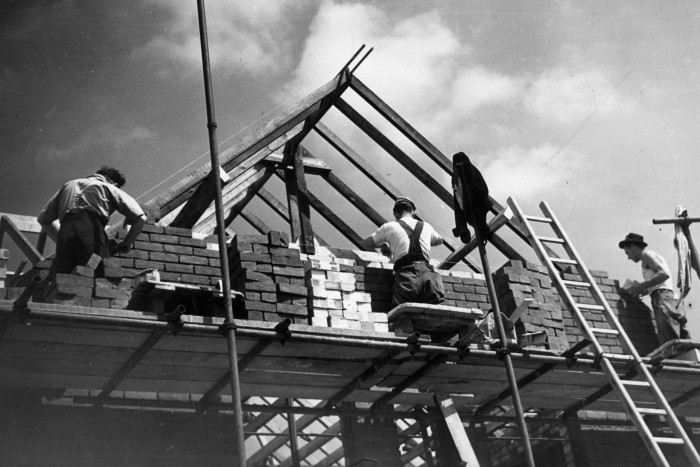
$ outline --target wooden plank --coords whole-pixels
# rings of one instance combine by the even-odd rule
[[[435,393],[435,401],[442,415],[459,455],[459,459],[470,467],[474,466],[479,467],[479,462],[467,435],[461,420],[452,400],[447,394]]]
[[[7,216],[0,216],[0,233],[6,233],[15,243],[20,250],[33,265],[42,260],[44,258],[17,226],[11,218]],[[3,244],[0,240],[0,246]]]
[[[381,115],[386,119],[415,145],[428,156],[446,172],[451,175],[452,173],[452,164],[449,158],[445,156],[426,138],[413,127],[372,91],[355,76],[353,74],[350,84],[351,88],[356,92]]]
[[[233,189],[227,191],[226,195],[223,200],[224,207],[224,211],[227,211],[225,221],[226,227],[230,224],[240,212],[255,195],[255,192],[268,181],[274,171],[271,167],[262,165],[256,166],[257,170],[239,184]],[[205,212],[205,216],[196,223],[192,230],[201,233],[210,233],[214,231],[216,226],[216,210],[212,207]]]
[[[31,216],[13,214],[0,212],[0,217],[6,217],[22,232],[27,233],[40,234],[43,229],[41,225],[37,222],[37,217]]]
[[[236,166],[304,121],[318,110],[322,99],[331,94],[342,92],[348,86],[347,77],[343,72],[297,103],[291,106],[257,130],[243,138],[235,145],[220,154],[221,165],[228,171],[232,170]],[[211,170],[210,164],[204,166],[187,176],[164,193],[155,197],[147,203],[161,208],[161,213],[166,214],[186,200],[194,193],[194,189],[207,177]],[[303,128],[299,128],[297,133],[301,132]]]
[[[291,222],[287,210],[288,208],[281,202],[270,192],[263,187],[258,190],[257,195],[276,213],[291,226]],[[314,233],[316,239],[321,245],[327,247],[331,245],[318,235],[318,233]]]
[[[258,233],[262,234],[266,234],[272,229],[263,220],[256,215],[249,209],[243,209],[240,214],[240,217],[250,224]]]
[[[326,126],[319,122],[315,128],[318,134],[324,138],[327,142],[364,174],[375,184],[389,195],[394,200],[402,194],[396,187],[387,180],[365,160],[336,135]],[[439,223],[434,222],[430,217],[425,214],[419,217],[431,224],[438,234],[443,238],[445,247],[454,252],[456,248],[453,244],[453,235],[442,230]],[[474,271],[481,272],[481,268],[468,258],[462,260]]]
[[[305,173],[325,176],[331,172],[331,168],[322,160],[310,155],[311,153],[305,152],[302,158],[302,161]],[[275,153],[268,156],[264,159],[264,162],[275,167],[283,165],[284,155]]]
[[[368,203],[357,193],[353,190],[332,172],[331,172],[324,176],[324,178],[333,188],[351,203],[362,213],[373,222],[376,226],[380,226],[389,221],[382,216]]]
[[[363,238],[356,232],[317,197],[310,192],[307,193],[310,204],[312,207],[354,245],[359,248]]]
[[[285,156],[288,160],[292,161],[291,168],[284,169],[284,175],[283,180],[285,181],[289,210],[289,216],[292,221],[291,225],[292,235],[292,240],[299,242],[301,252],[307,254],[314,254],[315,252],[313,228],[311,224],[309,199],[302,161],[303,149],[301,146],[295,147],[288,144],[285,148]]]

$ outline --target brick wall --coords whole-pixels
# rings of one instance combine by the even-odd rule
[[[543,266],[527,262],[510,261],[494,274],[494,281],[502,310],[507,315],[513,312],[518,304],[525,298],[532,298],[533,301],[521,318],[521,332],[535,332],[543,329],[547,330],[550,349],[561,352],[582,340],[582,334],[572,315],[559,296]],[[644,356],[659,346],[654,327],[651,310],[639,299],[622,298],[619,282],[609,278],[605,271],[591,271],[592,276],[618,319],[640,354]],[[583,315],[595,327],[607,327],[606,320],[600,311],[584,311]],[[594,304],[595,302],[588,290],[581,288],[570,288],[572,296],[580,303]],[[606,352],[623,353],[617,339],[602,337],[598,338]],[[571,272],[564,272],[564,279],[568,280],[581,281],[581,277]]]
[[[314,255],[302,254],[290,245],[286,234],[272,231],[265,235],[238,235],[230,241],[228,254],[232,288],[244,293],[246,309],[235,317],[264,321],[290,320],[295,323],[361,330],[387,332],[388,328],[386,313],[391,309],[392,265],[381,253],[318,247]],[[74,305],[112,308],[149,309],[133,297],[134,277],[144,270],[158,269],[161,281],[214,288],[220,280],[220,263],[218,245],[214,238],[203,239],[193,238],[191,230],[147,224],[129,252],[104,260],[104,278],[95,278],[95,267],[77,267],[74,274],[57,276],[57,288],[47,296],[45,290],[35,293],[35,300]],[[532,298],[533,302],[521,317],[520,332],[547,331],[550,349],[560,352],[581,341],[581,333],[568,310],[563,305],[544,267],[538,264],[509,261],[493,275],[501,310],[509,315],[524,298]],[[592,271],[595,280],[640,353],[646,355],[658,346],[650,310],[638,299],[622,299],[619,293],[619,283],[610,279],[604,271]],[[489,295],[482,274],[455,271],[440,271],[445,289],[446,305],[490,310]],[[187,308],[196,314],[223,315],[221,307],[209,309],[204,304]],[[602,337],[600,341],[607,352],[622,353],[616,339]],[[592,299],[586,290],[572,289],[572,293],[581,303],[591,303]],[[584,312],[591,323],[601,323],[605,320],[600,312]],[[46,260],[36,265],[35,272],[46,274],[52,260]],[[5,290],[5,298],[15,299],[23,288],[17,287]],[[567,271],[565,279],[580,280],[577,275]],[[31,274],[25,274],[25,282],[17,285],[26,286]]]

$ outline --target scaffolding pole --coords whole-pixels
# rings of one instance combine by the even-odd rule
[[[232,401],[234,420],[234,442],[235,450],[234,467],[246,467],[245,440],[243,425],[242,408],[237,356],[236,339],[230,281],[223,207],[217,137],[210,67],[204,0],[197,0],[198,13],[203,69],[207,115],[207,124],[209,139],[211,162],[211,170],[210,175],[215,191],[215,203],[217,226],[217,231],[222,277],[222,288],[226,317],[226,321],[222,328],[227,338]]]

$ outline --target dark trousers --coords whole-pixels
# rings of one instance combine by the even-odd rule
[[[441,277],[429,264],[423,261],[414,261],[396,270],[394,274],[392,307],[394,307],[399,304],[409,302],[433,304],[439,304],[444,302],[444,289]]]
[[[71,273],[79,265],[85,265],[94,253],[102,257],[109,257],[108,242],[103,223],[97,215],[84,209],[73,209],[66,214],[61,221],[61,226],[58,234],[56,246],[56,255],[53,265],[53,272],[58,273]]]

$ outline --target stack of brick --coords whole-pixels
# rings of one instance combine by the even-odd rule
[[[312,325],[318,326],[384,332],[388,332],[387,313],[391,304],[391,284],[392,278],[390,265],[382,255],[356,251],[316,247],[315,255],[304,255],[306,274],[305,279],[309,294],[309,302]]]
[[[271,231],[266,235],[238,235],[230,241],[228,253],[232,287],[245,294],[245,305],[248,319],[263,321],[279,321],[286,318],[297,324],[309,324],[307,290],[304,279],[304,266],[300,256],[299,250],[288,248],[288,238],[283,232]]]
[[[511,314],[524,299],[533,299],[527,310],[520,316],[520,324],[516,330],[518,334],[536,332],[546,329],[548,336],[549,348],[558,351],[564,351],[570,347],[567,332],[567,324],[562,309],[563,305],[548,275],[546,268],[537,264],[512,260],[494,274],[494,282],[501,311],[507,315]]]
[[[521,315],[521,324],[518,333],[547,330],[550,349],[561,352],[575,345],[583,339],[583,335],[577,323],[556,290],[543,266],[527,262],[511,261],[495,273],[495,283],[501,309],[507,315],[513,312],[519,303],[527,297],[533,300],[526,312]],[[620,294],[619,282],[610,279],[605,271],[591,271],[591,275],[618,319],[640,354],[647,354],[658,346],[649,309],[643,302],[637,299],[623,299]],[[577,287],[568,287],[570,293],[579,304],[595,304],[595,300],[587,288]],[[605,328],[609,326],[602,311],[586,310],[582,312],[591,326]],[[622,349],[617,338],[601,336],[599,340],[604,350],[613,353],[622,353]],[[562,272],[564,280],[581,281],[581,276],[569,268]]]
[[[489,300],[489,293],[482,274],[475,273],[464,271],[453,271],[437,270],[441,274],[445,293],[445,300],[444,305],[468,308],[478,308],[484,311],[488,311],[491,307]]]
[[[217,242],[194,238],[191,230],[182,228],[146,224],[134,244],[134,248],[128,252],[116,255],[123,277],[133,279],[139,272],[149,269],[158,269],[162,282],[178,282],[196,285],[216,286],[221,277],[220,262]]]

